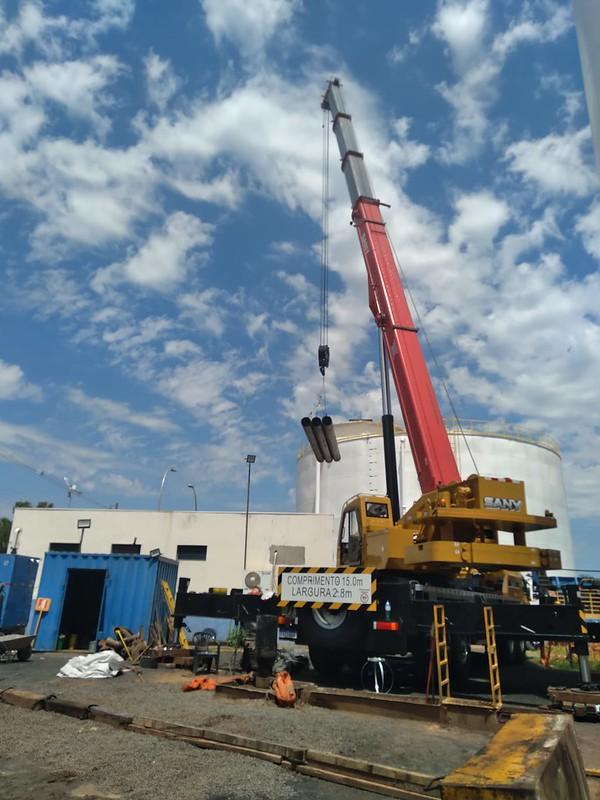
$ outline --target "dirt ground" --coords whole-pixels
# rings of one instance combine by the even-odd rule
[[[36,797],[52,800],[83,797],[111,800],[167,797],[171,800],[231,800],[316,797],[325,800],[363,800],[376,796],[308,778],[267,763],[228,753],[199,750],[188,745],[115,730],[89,721],[79,721],[45,712],[31,712],[0,704],[0,796],[20,800]],[[419,721],[398,721],[306,706],[288,710],[257,700],[233,700],[203,692],[183,693],[180,686],[190,674],[172,669],[146,670],[111,679],[87,681],[57,678],[56,673],[68,657],[65,653],[35,654],[29,663],[0,663],[0,690],[11,687],[52,694],[126,713],[206,727],[291,745],[329,751],[439,776],[457,766],[488,743],[489,733],[449,728]],[[575,729],[587,767],[600,770],[600,725],[578,724]]]

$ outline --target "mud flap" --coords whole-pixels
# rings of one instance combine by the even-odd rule
[[[537,800],[589,800],[590,796],[582,758],[576,742],[572,720],[566,716],[533,714],[515,714],[491,740],[486,748],[471,758],[442,781],[442,800]]]

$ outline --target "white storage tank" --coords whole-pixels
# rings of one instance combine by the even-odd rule
[[[500,426],[489,423],[463,422],[461,431],[457,428],[449,428],[448,433],[461,475],[465,478],[474,473],[499,478],[507,477],[525,482],[528,513],[544,516],[545,509],[552,510],[557,520],[557,529],[527,534],[528,545],[561,550],[563,568],[572,570],[575,566],[559,447],[550,437],[535,434],[515,426]],[[297,512],[317,512],[334,514],[337,522],[342,504],[356,493],[385,494],[386,486],[381,423],[370,420],[352,420],[345,423],[335,423],[342,461],[318,464],[308,444],[300,449],[297,456],[296,507]],[[421,494],[406,431],[396,426],[396,444],[399,494],[403,513]],[[512,541],[512,536],[507,536],[506,541]]]

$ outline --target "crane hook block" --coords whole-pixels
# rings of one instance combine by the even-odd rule
[[[320,371],[323,376],[325,375],[325,369],[329,367],[330,354],[329,345],[320,345],[318,349],[318,359],[319,367]]]

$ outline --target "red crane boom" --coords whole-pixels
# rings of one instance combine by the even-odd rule
[[[389,361],[421,488],[424,494],[440,486],[457,482],[461,479],[418,337],[418,332],[411,315],[380,209],[380,201],[373,196],[362,153],[358,148],[351,117],[346,111],[339,80],[334,78],[329,84],[322,103],[323,108],[330,110],[342,160],[342,166],[352,201],[352,219],[356,227],[368,275],[369,304],[377,325],[382,331]]]

